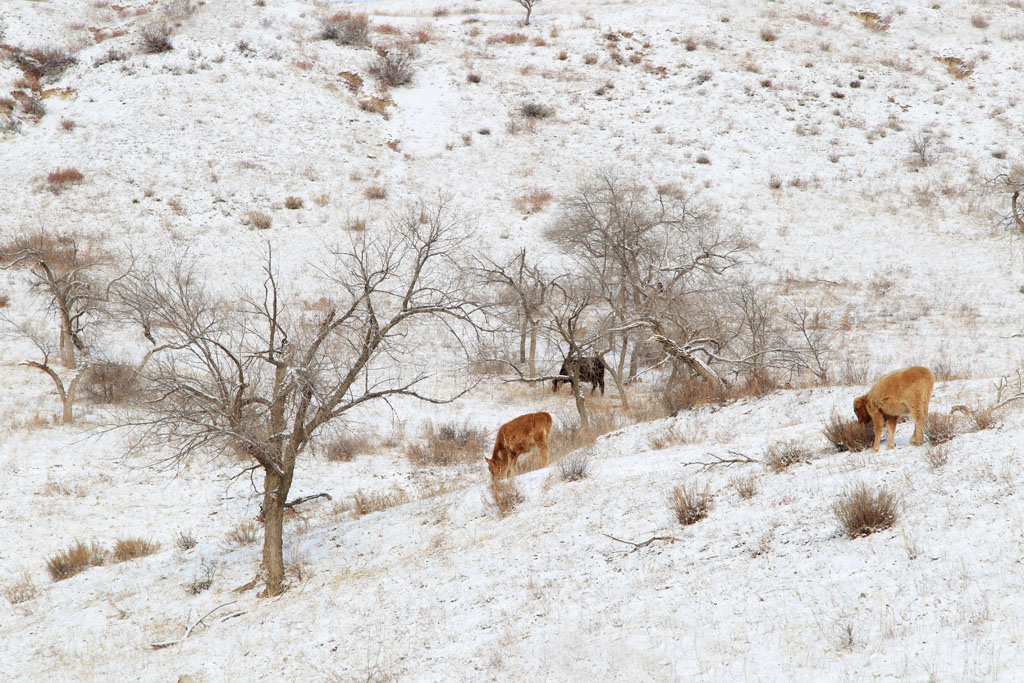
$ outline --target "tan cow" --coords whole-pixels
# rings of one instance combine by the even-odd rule
[[[536,447],[544,457],[544,467],[548,465],[550,455],[549,438],[552,426],[552,416],[544,411],[520,416],[501,426],[498,431],[491,459],[486,459],[492,478],[496,479],[508,477],[515,465],[516,459]]]
[[[931,395],[934,383],[933,373],[927,368],[920,366],[914,366],[887,374],[874,383],[868,393],[854,400],[854,411],[859,421],[864,424],[872,424],[874,432],[873,451],[878,452],[883,427],[887,425],[889,434],[888,449],[894,448],[894,433],[898,416],[911,415],[916,427],[910,444],[920,446],[923,442],[923,435]]]

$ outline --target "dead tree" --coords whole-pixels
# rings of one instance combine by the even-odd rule
[[[513,0],[518,4],[526,10],[525,25],[530,25],[530,21],[533,7],[542,0]]]
[[[419,390],[429,375],[409,361],[420,338],[434,345],[445,332],[456,337],[471,327],[477,308],[467,299],[459,256],[468,249],[461,219],[454,216],[444,199],[435,204],[415,206],[393,220],[384,238],[361,236],[319,269],[331,290],[330,305],[321,310],[295,310],[288,305],[270,249],[263,264],[263,283],[237,306],[208,291],[203,277],[185,264],[132,276],[127,283],[126,305],[155,346],[141,373],[153,397],[145,403],[147,411],[130,422],[139,445],[157,442],[171,447],[174,463],[202,451],[244,453],[263,474],[261,515],[264,537],[261,570],[251,585],[264,581],[263,596],[275,596],[285,589],[282,549],[283,515],[298,460],[321,430],[361,405],[407,397],[438,403],[454,400],[461,392],[443,396]]]
[[[32,288],[42,294],[46,309],[57,317],[59,328],[59,357],[65,368],[76,368],[76,352],[86,351],[83,336],[86,329],[98,316],[99,309],[109,298],[110,289],[124,274],[110,275],[108,271],[114,266],[110,256],[82,244],[77,237],[70,235],[50,235],[41,231],[19,233],[10,244],[0,250],[0,268],[5,270],[23,268],[28,270]]]

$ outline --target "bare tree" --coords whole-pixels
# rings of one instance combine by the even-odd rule
[[[632,379],[638,371],[638,348],[644,338],[638,321],[658,321],[658,335],[673,339],[683,349],[689,341],[710,336],[699,319],[717,320],[716,312],[699,310],[708,293],[726,290],[725,273],[739,264],[748,244],[737,232],[720,229],[711,212],[700,206],[692,196],[672,186],[652,191],[603,171],[579,187],[563,204],[557,222],[545,233],[573,259],[576,270],[587,275],[598,287],[609,314],[605,324],[611,340],[619,339],[618,373]]]
[[[525,247],[512,258],[501,265],[487,259],[479,262],[478,271],[484,284],[499,287],[498,303],[512,309],[519,336],[518,363],[527,363],[528,373],[532,376],[536,374],[536,357],[538,340],[539,320],[551,282],[543,274],[538,264],[528,265]]]
[[[145,403],[146,413],[133,421],[141,442],[170,444],[174,462],[210,448],[230,448],[251,458],[251,469],[263,471],[261,520],[265,531],[261,570],[250,585],[266,582],[262,595],[273,596],[284,590],[282,520],[297,461],[317,433],[358,406],[405,396],[437,403],[447,402],[462,394],[439,397],[420,388],[429,375],[411,365],[423,338],[435,347],[438,334],[426,331],[438,325],[456,338],[471,325],[476,309],[466,296],[459,255],[466,250],[462,223],[442,199],[433,205],[418,205],[394,219],[385,237],[360,237],[347,248],[334,252],[334,262],[319,269],[332,290],[331,305],[319,311],[294,310],[289,306],[270,249],[263,265],[263,286],[234,305],[210,293],[199,274],[181,263],[169,271],[133,275],[126,288],[125,305],[154,344],[140,371],[154,397]]]
[[[542,0],[513,0],[518,4],[526,10],[525,25],[529,25],[533,8],[537,4]]]
[[[69,425],[73,420],[73,405],[77,387],[85,372],[79,355],[87,352],[86,335],[103,316],[112,289],[131,270],[131,264],[124,271],[118,271],[112,254],[92,248],[73,235],[49,235],[40,230],[35,232],[21,232],[0,250],[0,270],[27,270],[31,288],[41,297],[43,310],[57,319],[57,335],[37,324],[35,320],[16,320],[6,314],[2,318],[16,334],[31,341],[40,352],[41,360],[27,359],[21,364],[41,370],[52,379],[62,404],[62,422]],[[64,371],[58,370],[53,361],[59,359]]]

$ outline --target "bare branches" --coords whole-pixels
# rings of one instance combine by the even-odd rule
[[[726,458],[710,453],[705,454],[713,459],[709,461],[700,461],[684,462],[682,466],[700,466],[698,472],[702,472],[707,471],[717,466],[729,466],[735,464],[751,464],[756,463],[760,464],[762,461],[745,455],[731,450],[727,452],[734,457]]]
[[[634,546],[632,550],[626,552],[626,554],[630,554],[657,541],[666,541],[671,543],[681,540],[677,538],[665,536],[655,536],[639,543],[636,543],[631,541],[619,539],[608,534],[602,534],[605,536],[620,543]]]
[[[196,626],[202,623],[215,612],[238,601],[231,601],[217,606],[205,614],[185,629],[187,630],[182,638],[176,640],[153,643],[150,644],[151,648],[156,649],[160,649],[181,643],[191,635]],[[225,617],[225,620],[231,616],[239,616],[236,614]]]

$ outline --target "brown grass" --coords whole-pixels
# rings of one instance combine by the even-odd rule
[[[674,487],[668,497],[668,505],[682,525],[691,525],[706,517],[712,505],[713,499],[709,491],[709,485],[705,484],[702,489],[695,481],[684,485]]]
[[[430,422],[425,424],[423,436],[424,442],[411,445],[405,452],[410,461],[421,466],[429,465],[448,466],[478,461],[487,451],[489,436],[485,430],[471,427],[466,422],[460,423],[453,422],[437,424]]]
[[[260,524],[253,520],[245,520],[240,523],[226,535],[226,540],[229,545],[241,547],[255,543],[260,538]]]
[[[584,429],[575,410],[570,414],[564,414],[560,416],[560,427],[552,430],[549,442],[552,457],[558,458],[584,447],[592,445],[598,437],[614,430],[619,426],[617,415],[608,408],[600,411],[595,405],[588,409],[589,428]],[[523,467],[520,460],[520,472],[530,471]]]
[[[959,432],[955,416],[939,413],[930,413],[926,419],[924,430],[924,434],[925,438],[929,444],[936,445],[948,442],[957,436]]]
[[[525,43],[529,40],[525,34],[514,32],[513,33],[497,34],[487,37],[486,44],[494,44],[501,43],[513,45],[520,45]]]
[[[290,210],[294,210],[302,208],[304,203],[303,199],[295,196],[288,196],[285,200],[285,207]]]
[[[884,487],[876,491],[868,488],[866,484],[860,483],[842,494],[833,504],[832,509],[843,531],[852,538],[863,536],[891,527],[898,517],[899,497]]]
[[[370,45],[370,23],[366,13],[354,13],[350,11],[340,11],[323,20],[318,37],[322,40],[331,40],[340,45],[357,46],[357,47]]]
[[[8,602],[12,605],[20,604],[28,601],[32,599],[38,594],[38,590],[33,580],[31,575],[27,570],[23,570],[21,577],[9,583],[6,583],[0,591]]]
[[[846,419],[833,412],[829,419],[825,421],[822,432],[826,438],[838,452],[857,452],[869,449],[873,446],[874,436],[872,427],[861,423],[855,419]]]
[[[498,513],[499,517],[504,518],[511,514],[517,506],[524,502],[525,498],[515,485],[513,479],[504,479],[502,480],[492,480],[489,490],[490,495],[489,498],[485,497],[485,502],[493,506]]]
[[[568,482],[573,482],[581,480],[585,478],[589,475],[589,458],[585,455],[571,455],[559,461],[559,472],[562,480]]]
[[[335,462],[350,462],[357,456],[367,451],[369,447],[365,436],[357,436],[353,434],[341,434],[327,445],[323,451],[328,461]]]
[[[405,45],[396,45],[389,47],[379,47],[376,58],[370,63],[367,70],[383,84],[389,87],[395,87],[411,83],[415,72],[413,66],[416,54],[413,48]]]
[[[864,23],[865,27],[872,31],[879,32],[885,32],[889,27],[890,22],[888,18],[884,18],[875,12],[867,11],[854,11],[850,14],[859,19]]]
[[[738,475],[730,479],[729,484],[737,493],[741,499],[747,499],[751,498],[758,493],[759,489],[758,478],[752,474],[746,475]]]
[[[95,403],[108,405],[125,403],[136,396],[138,392],[138,376],[133,367],[124,362],[100,362],[88,367],[81,381],[81,388],[87,398]]]
[[[388,194],[388,190],[387,186],[379,184],[373,184],[365,188],[364,195],[367,199],[374,200],[382,200],[387,198]]]
[[[47,568],[54,582],[66,579],[83,571],[90,566],[101,566],[107,563],[110,555],[109,551],[95,541],[88,545],[81,541],[77,541],[72,547],[56,554],[47,561]]]
[[[812,452],[807,448],[794,441],[786,441],[773,444],[768,448],[764,457],[765,465],[773,472],[778,473],[795,464],[810,461],[813,457]]]
[[[520,212],[527,214],[537,213],[545,208],[552,199],[552,193],[546,189],[534,187],[526,191],[516,199],[515,205]]]
[[[353,495],[353,510],[358,517],[390,508],[409,502],[409,497],[405,491],[396,488],[389,492],[377,492],[367,493],[360,489]]]
[[[114,547],[113,556],[115,562],[122,562],[150,555],[154,553],[160,548],[160,544],[155,542],[140,538],[127,538],[117,540]]]
[[[172,50],[173,46],[170,39],[173,29],[171,25],[166,23],[156,23],[145,26],[141,29],[139,34],[142,46],[142,52],[150,54],[156,54],[166,52]]]
[[[948,72],[954,77],[958,79],[965,79],[973,73],[973,65],[958,57],[954,56],[945,56],[943,57],[936,57],[935,60],[946,66]]]
[[[180,550],[185,551],[192,549],[198,544],[198,542],[191,532],[183,532],[178,533],[175,538],[175,544]]]
[[[251,227],[258,230],[265,230],[270,229],[272,222],[272,217],[268,214],[257,211],[250,211],[248,214],[248,220]]]
[[[54,170],[47,175],[47,188],[55,194],[58,194],[72,185],[82,182],[84,178],[83,174],[75,168],[69,167]]]

